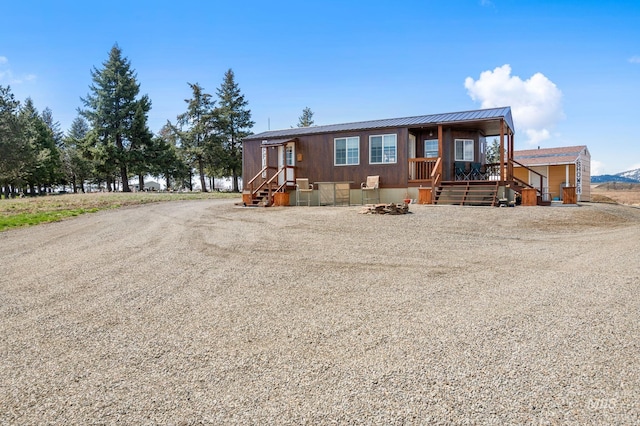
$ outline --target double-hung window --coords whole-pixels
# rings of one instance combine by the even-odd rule
[[[369,160],[370,164],[374,164],[397,163],[397,134],[390,134],[388,135],[384,135],[370,136],[370,155]]]
[[[466,161],[470,162],[474,161],[474,140],[462,139],[455,139],[455,161]]]
[[[428,140],[424,140],[424,150],[425,154],[424,157],[427,158],[433,158],[438,157],[438,140],[436,139],[426,139]]]
[[[347,137],[345,138],[338,138],[334,139],[334,163],[336,166],[343,165],[359,165],[359,137]]]

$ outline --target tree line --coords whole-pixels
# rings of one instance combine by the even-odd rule
[[[242,171],[242,139],[250,134],[253,123],[247,101],[241,92],[231,69],[226,72],[215,99],[198,84],[187,83],[192,91],[191,99],[186,99],[186,110],[173,121],[169,120],[155,136],[149,129],[147,122],[152,103],[147,95],[141,95],[136,73],[119,47],[115,44],[101,68],[94,67],[91,72],[92,81],[87,96],[81,99],[82,105],[68,132],[64,133],[48,107],[39,113],[29,97],[23,102],[16,100],[9,86],[0,86],[0,188],[6,198],[20,194],[35,195],[52,191],[56,187],[67,186],[74,192],[85,192],[87,181],[111,191],[119,189],[125,192],[131,191],[129,180],[138,175],[140,189],[144,189],[144,176],[150,175],[165,178],[167,188],[186,188],[193,190],[194,175],[199,175],[201,190],[213,189],[213,178],[207,186],[207,176],[232,176],[232,191],[239,191],[238,181]]]

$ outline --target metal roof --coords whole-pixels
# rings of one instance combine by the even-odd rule
[[[526,166],[561,164],[571,164],[575,163],[582,153],[586,152],[586,146],[582,145],[580,146],[576,146],[549,148],[526,150],[514,151],[514,159],[520,163]]]
[[[409,128],[416,127],[433,126],[441,124],[451,124],[478,123],[480,128],[489,136],[499,134],[499,120],[503,118],[511,131],[515,132],[510,107],[488,109],[436,114],[420,116],[377,120],[329,125],[294,128],[280,130],[268,131],[246,137],[245,140],[266,139],[281,139],[287,137],[293,137],[305,135],[354,131],[399,127],[405,127]]]

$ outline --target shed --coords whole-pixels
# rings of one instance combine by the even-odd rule
[[[543,180],[542,187],[546,188],[552,200],[562,200],[562,188],[568,186],[575,186],[578,201],[591,201],[590,191],[591,177],[590,173],[591,157],[586,145],[574,146],[514,151],[514,177],[533,186],[540,186],[541,175]]]

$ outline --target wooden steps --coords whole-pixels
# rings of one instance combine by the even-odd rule
[[[472,181],[466,181],[462,182],[454,181],[452,182],[443,182],[441,186],[436,189],[435,200],[435,204],[443,204],[469,206],[497,206],[498,181],[494,183],[483,181],[476,182]]]

